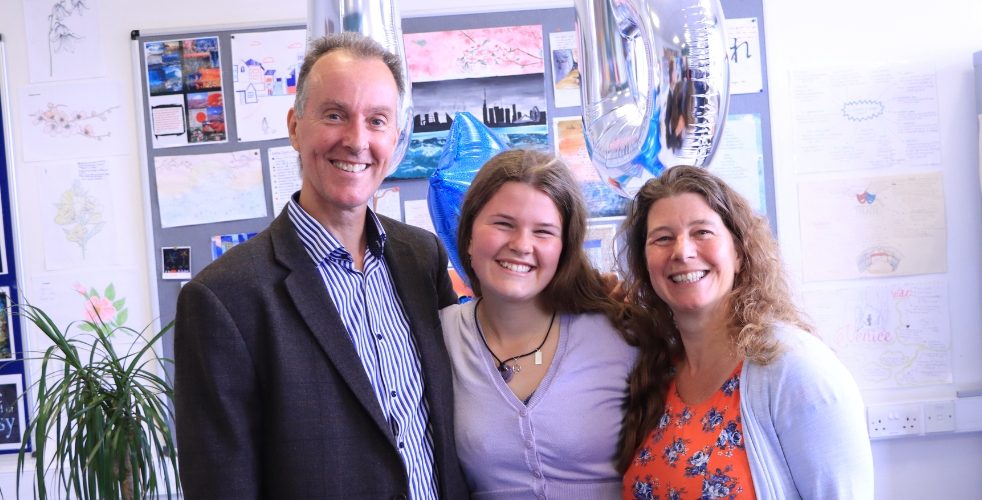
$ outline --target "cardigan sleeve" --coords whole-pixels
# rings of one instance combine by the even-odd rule
[[[858,388],[850,374],[830,349],[817,338],[803,331],[793,330],[780,337],[785,348],[776,360],[766,367],[771,421],[772,427],[764,426],[763,432],[774,432],[781,450],[772,450],[771,463],[782,456],[797,494],[804,499],[873,499],[873,462],[865,419],[865,408]],[[786,497],[795,498],[793,491]],[[773,473],[782,471],[768,470]]]

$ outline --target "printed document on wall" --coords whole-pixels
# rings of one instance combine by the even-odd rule
[[[821,70],[800,70],[791,72],[791,84],[795,161],[801,173],[874,168],[938,165],[942,162],[936,76],[933,64],[901,64],[892,66],[852,67]]]
[[[807,312],[814,321],[822,338],[836,353],[852,374],[861,389],[891,388],[952,382],[951,337],[947,285],[943,282],[921,282],[896,285],[813,291],[804,293]]]
[[[718,176],[749,201],[754,210],[762,214],[766,213],[766,193],[763,166],[763,147],[760,114],[727,115],[726,125],[718,148],[708,168],[713,173]]]
[[[939,171],[929,173],[798,183],[800,225],[804,281],[815,281],[946,272],[946,232],[942,175]]]

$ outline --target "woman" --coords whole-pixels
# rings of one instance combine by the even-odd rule
[[[678,166],[649,181],[636,196],[624,225],[630,295],[648,310],[660,328],[674,338],[674,372],[664,373],[656,362],[664,352],[647,347],[643,333],[638,368],[632,377],[631,401],[627,413],[621,466],[625,468],[623,499],[685,498],[872,498],[872,460],[861,397],[853,379],[831,351],[815,335],[793,303],[780,261],[778,249],[765,220],[753,212],[746,200],[713,175],[698,167]],[[649,407],[646,395],[668,393],[663,412]]]
[[[481,168],[465,196],[457,239],[461,259],[477,300],[440,311],[445,339],[453,364],[455,396],[455,427],[458,453],[473,498],[608,499],[620,497],[621,476],[615,468],[628,379],[638,354],[613,325],[625,322],[627,307],[608,298],[598,274],[591,269],[582,249],[586,227],[586,211],[579,189],[567,166],[553,156],[533,151],[513,150],[496,155]]]

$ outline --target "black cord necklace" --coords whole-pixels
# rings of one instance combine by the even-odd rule
[[[539,353],[547,340],[551,331],[556,315],[556,311],[554,311],[542,343],[535,349],[526,353],[511,357],[503,361],[493,352],[488,344],[478,317],[478,308],[479,300],[474,309],[474,318],[483,342],[486,347],[493,357],[498,363],[497,369],[506,383],[510,382],[515,373],[519,373],[522,368],[518,361],[520,359],[535,354]],[[541,364],[541,354],[536,355],[536,364]],[[506,364],[509,360],[514,362],[514,367]],[[501,343],[500,337],[498,340]]]

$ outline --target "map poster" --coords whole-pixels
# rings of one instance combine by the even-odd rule
[[[942,282],[920,282],[895,285],[812,291],[804,293],[806,310],[815,323],[822,338],[836,353],[852,374],[861,389],[887,388],[949,383],[952,379],[951,337],[947,285]]]
[[[195,155],[154,157],[154,162],[161,227],[165,228],[264,217],[268,215],[260,151],[256,149],[236,152]]]

